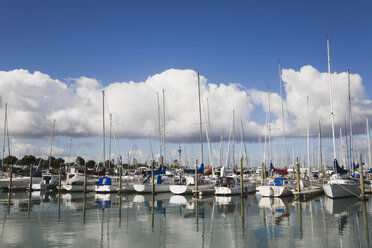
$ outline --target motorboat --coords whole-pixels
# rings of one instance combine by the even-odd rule
[[[241,192],[241,183],[240,176],[235,175],[233,176],[225,176],[218,178],[215,188],[215,195],[231,195],[240,194]],[[253,182],[249,181],[249,179],[244,177],[243,182],[243,192],[244,194],[255,193],[256,191],[256,184]]]

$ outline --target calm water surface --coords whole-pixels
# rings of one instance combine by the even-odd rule
[[[262,198],[258,195],[250,195],[246,197],[218,197],[212,196],[197,200],[191,197],[175,196],[170,194],[146,195],[131,194],[119,197],[115,194],[102,195],[77,193],[58,194],[47,194],[20,192],[7,193],[7,191],[0,194],[0,247],[198,247],[371,247],[372,215],[372,197],[365,204],[355,198],[332,200],[323,196],[306,202],[295,201],[291,198],[279,199]]]

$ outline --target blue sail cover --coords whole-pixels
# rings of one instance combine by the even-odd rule
[[[344,174],[348,173],[348,170],[346,170],[343,168],[339,166],[337,159],[334,159],[334,169],[335,173],[340,174]]]
[[[354,171],[359,168],[359,163],[355,165],[354,161],[353,164],[353,169]]]
[[[158,171],[154,171],[154,175],[156,175],[165,174],[166,172],[166,166],[164,166],[164,168],[162,170]],[[148,175],[151,175],[153,173],[150,171],[148,171]]]
[[[198,169],[197,172],[199,174],[203,174],[204,172],[204,164],[202,163]],[[184,169],[184,172],[187,173],[191,174],[195,174],[195,169]]]

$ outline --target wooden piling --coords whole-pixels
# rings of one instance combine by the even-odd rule
[[[30,168],[30,173],[29,188],[30,193],[32,190],[32,172],[33,166],[31,163]]]
[[[240,182],[241,196],[245,195],[244,194],[243,181],[243,173],[244,175],[243,170],[243,154],[240,160]]]
[[[122,166],[120,162],[119,173],[119,186],[118,193],[120,196],[122,189]]]
[[[264,169],[265,165],[264,167],[264,161],[261,165],[261,186],[264,185],[265,174],[266,172]]]
[[[152,161],[152,162],[151,165],[152,163],[151,169],[152,173],[151,177],[152,177],[151,183],[152,181],[152,193],[154,196],[155,192],[155,188],[154,173],[154,161]]]
[[[298,160],[298,155],[296,158],[296,176],[297,186],[297,190],[300,194],[301,191],[300,182],[300,170]]]
[[[9,192],[12,188],[12,184],[13,172],[13,163],[10,168],[10,177],[8,187]]]
[[[360,153],[359,158],[359,172],[360,176],[361,192],[361,198],[362,200],[366,200],[365,195],[364,180],[363,173],[362,156]]]
[[[198,172],[197,174],[198,166],[198,160],[196,160],[195,169],[195,191],[198,192]]]
[[[59,177],[58,181],[59,179],[58,184],[58,194],[60,194],[61,187],[62,173],[62,167],[60,163],[59,173]]]
[[[85,161],[84,168],[84,195],[87,191],[87,165]]]

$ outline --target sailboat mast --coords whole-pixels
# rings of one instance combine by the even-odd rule
[[[368,117],[366,117],[366,127],[367,131],[368,145],[368,154],[369,168],[372,168],[372,163],[371,150],[370,139],[370,135],[369,124]]]
[[[50,171],[51,167],[51,163],[52,151],[54,138],[55,124],[56,120],[54,118],[53,125],[52,133],[51,144],[50,148],[49,161],[49,168],[48,168]]]
[[[158,113],[158,125],[159,141],[159,155],[161,160],[161,164],[163,163],[162,148],[162,143],[161,126],[161,122],[160,111],[161,113],[160,106],[159,94],[157,91],[157,97]],[[159,160],[158,162],[160,162]]]
[[[350,75],[350,71],[351,70],[347,69],[348,79],[348,100],[349,114],[349,118],[350,136],[350,151],[349,149],[350,155],[350,164],[352,172],[354,170],[353,161],[353,139],[352,126],[351,101],[351,90]]]
[[[287,155],[286,154],[286,145],[285,132],[285,128],[284,111],[284,107],[283,92],[282,81],[281,66],[280,61],[278,62],[279,66],[279,73],[280,85],[281,103],[282,120],[283,136],[283,156],[282,163],[283,167],[285,165],[287,161],[286,160]]]
[[[321,134],[321,124],[319,119],[318,127],[318,131],[319,145],[319,165],[322,169],[323,170],[323,163],[322,150]],[[323,171],[323,175],[324,175],[324,171]]]
[[[248,158],[245,142],[244,135],[243,122],[241,117],[241,135],[242,149],[242,153],[244,153],[244,156],[246,160],[246,164],[248,168]]]
[[[6,135],[7,121],[7,107],[8,103],[5,103],[5,110],[4,125],[4,129],[3,144],[3,151],[2,164],[2,168],[4,168],[5,152]]]
[[[111,166],[111,151],[112,135],[112,114],[110,114],[110,122],[109,137],[109,155],[108,159],[109,157],[108,161],[109,159],[108,163],[108,167],[110,170]]]
[[[206,133],[208,145],[209,153],[210,166],[214,167],[213,166],[213,160],[212,155],[211,144],[212,140],[211,142],[210,131],[210,122],[209,107],[209,103],[208,98],[206,99],[207,103],[207,112],[208,122],[206,126]]]
[[[270,111],[270,91],[269,87],[267,87],[268,97],[268,123],[269,139],[269,155],[268,153],[269,165],[272,161],[271,155],[272,157],[271,151],[272,153],[271,148],[271,128]]]
[[[310,152],[309,135],[309,98],[307,95],[307,164],[309,171],[310,169]]]
[[[328,67],[329,83],[330,101],[331,120],[332,129],[333,147],[334,159],[337,159],[336,154],[335,135],[334,121],[333,104],[332,86],[331,79],[331,69],[330,54],[329,43],[329,39],[327,36],[327,45],[328,63]]]
[[[105,157],[106,159],[105,148],[105,104],[104,106],[105,100],[105,91],[102,91],[103,102],[101,103],[103,103],[102,108],[103,106],[103,136],[102,134],[103,140],[103,167],[106,168],[106,164]]]
[[[202,128],[202,124],[201,107],[201,98],[200,81],[200,77],[199,73],[197,73],[198,79],[198,87],[199,105],[199,113],[200,131],[200,163],[204,163],[203,152],[203,141]],[[196,172],[195,174],[197,174]]]
[[[163,150],[164,148],[163,156],[164,156],[163,160],[164,166],[166,163],[166,134],[165,117],[165,93],[164,89],[162,90],[163,94],[163,132],[164,130],[163,135]]]
[[[223,146],[223,127],[221,130],[220,143],[220,147],[219,162],[219,166],[222,167],[222,162]]]
[[[232,123],[232,165],[234,169],[235,167],[235,110],[233,110]]]

